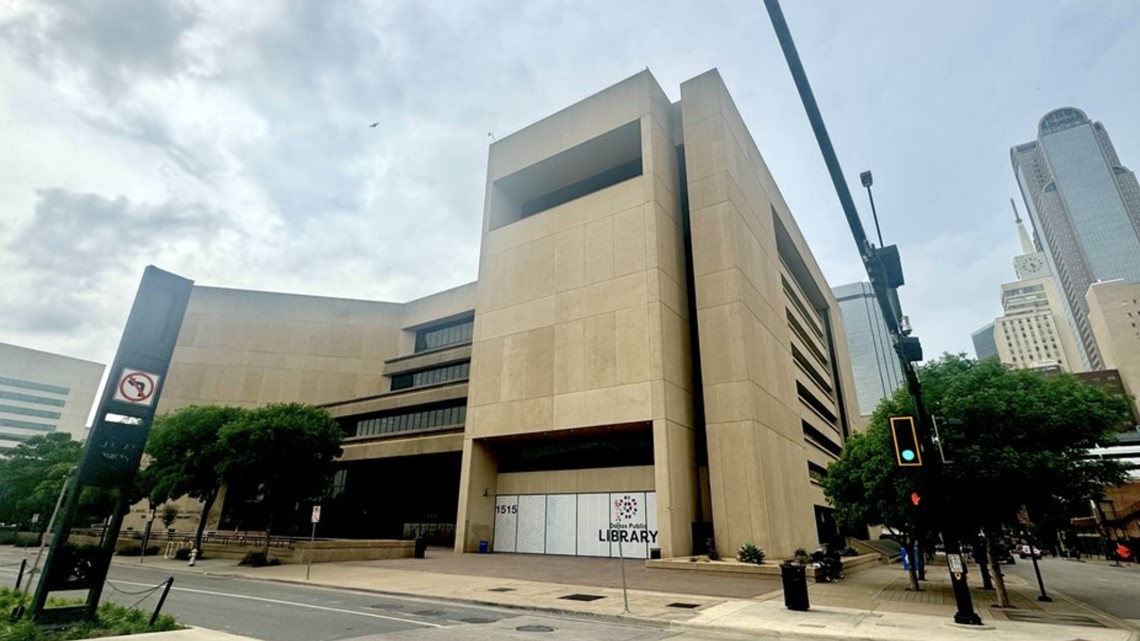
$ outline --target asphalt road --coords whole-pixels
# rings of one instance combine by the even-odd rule
[[[444,641],[521,640],[531,639],[553,641],[588,639],[600,641],[739,641],[778,637],[752,634],[744,635],[714,631],[691,631],[616,623],[588,617],[567,617],[540,615],[505,609],[342,590],[178,572],[164,610],[184,623],[268,641],[362,641],[401,640]],[[170,575],[144,566],[135,567],[114,563],[104,596],[129,606],[144,596],[132,594],[160,584]],[[34,558],[36,552],[0,547],[0,585],[10,586],[15,582],[16,564],[22,558]],[[143,609],[153,608],[159,595],[151,593],[137,605]]]
[[[1140,567],[1135,564],[1122,567],[1114,567],[1101,562],[1079,562],[1051,557],[1038,560],[1047,593],[1053,590],[1119,618],[1140,621]],[[1019,559],[1014,566],[1002,565],[1003,572],[1018,576],[1036,585],[1032,561]]]

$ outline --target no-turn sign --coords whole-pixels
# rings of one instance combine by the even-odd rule
[[[154,394],[160,378],[158,375],[139,370],[125,368],[116,383],[113,397],[115,401],[131,403],[131,404],[149,406],[154,403]]]

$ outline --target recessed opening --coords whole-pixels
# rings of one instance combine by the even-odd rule
[[[500,179],[494,183],[491,219],[491,228],[495,229],[588,195],[642,175],[643,170],[640,121],[636,120]]]

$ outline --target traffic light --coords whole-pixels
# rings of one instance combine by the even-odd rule
[[[898,465],[902,467],[917,467],[922,466],[921,452],[914,418],[910,416],[890,417],[890,424],[892,436]]]

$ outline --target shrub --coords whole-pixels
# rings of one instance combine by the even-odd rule
[[[38,535],[21,536],[17,534],[12,541],[12,545],[19,547],[35,547],[39,545],[39,539]]]
[[[858,556],[859,552],[855,548],[851,547],[847,547],[842,551],[842,556],[847,557],[851,557]]]
[[[765,558],[765,554],[761,548],[750,542],[741,546],[738,552],[737,557],[741,562],[755,564],[762,564]]]
[[[274,566],[280,565],[280,560],[274,558],[270,558],[263,552],[250,552],[245,555],[239,564],[254,567]]]
[[[174,559],[182,561],[188,561],[190,557],[191,548],[180,548],[175,551]],[[201,552],[196,556],[196,560],[203,560],[206,558]]]
[[[141,546],[132,544],[123,547],[117,550],[116,554],[120,556],[131,556],[135,557],[140,556]],[[159,546],[147,546],[146,551],[146,555],[149,556],[157,555],[159,552]]]

